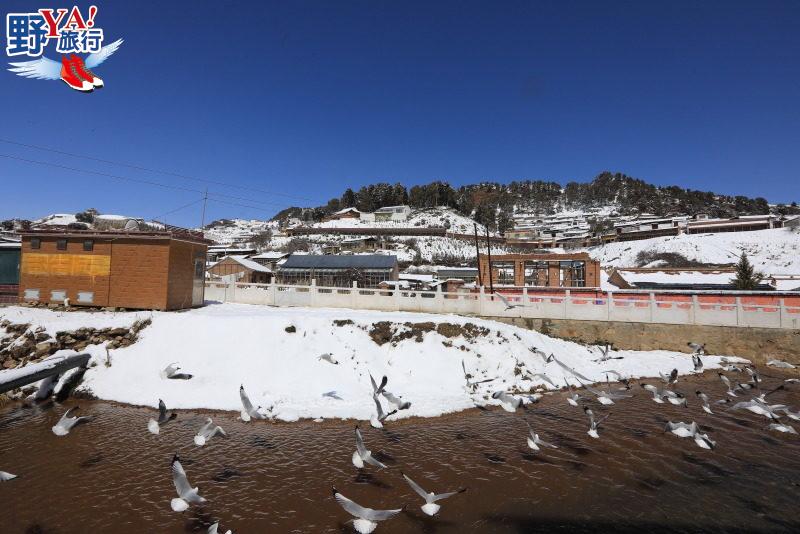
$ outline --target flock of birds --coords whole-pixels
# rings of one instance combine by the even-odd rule
[[[726,388],[725,398],[714,401],[701,390],[694,391],[704,412],[713,415],[715,409],[744,410],[767,417],[769,430],[792,434],[798,433],[784,418],[800,422],[800,413],[783,404],[770,404],[767,398],[787,385],[800,383],[800,379],[790,378],[777,387],[763,392],[761,376],[753,365],[729,361],[722,358],[722,371],[749,376],[747,381],[732,380],[722,372],[717,373]],[[597,417],[578,388],[592,395],[600,406],[609,406],[633,396],[631,380],[617,371],[607,369],[605,386],[590,385],[591,380],[555,357],[533,347],[532,352],[542,358],[546,367],[553,362],[561,371],[560,376],[528,372],[530,376],[548,384],[554,390],[567,389],[566,403],[575,407],[581,407],[588,419],[588,436],[599,440],[601,426],[610,414]],[[404,508],[377,510],[360,505],[333,488],[333,498],[351,516],[354,529],[361,534],[369,534],[377,528],[379,522],[387,520],[402,512]],[[387,390],[388,378],[384,375],[379,383],[369,374],[375,411],[370,418],[372,428],[382,429],[387,418],[401,410],[409,409],[412,403]],[[173,483],[178,496],[170,501],[171,510],[182,512],[194,505],[205,503],[206,499],[200,495],[198,487],[192,487],[176,452],[171,463]],[[661,384],[639,383],[640,388],[650,394],[655,403],[689,407],[687,396],[676,388],[679,379],[677,368],[667,374],[659,372]],[[664,431],[682,438],[690,438],[701,448],[713,450],[717,445],[695,422],[667,421]],[[402,478],[424,502],[420,507],[427,516],[435,516],[441,509],[440,501],[464,492],[466,488],[438,494],[427,491],[401,471]],[[540,400],[544,395],[540,392],[522,394],[498,389],[490,395],[503,409],[512,413]],[[367,447],[359,427],[355,425],[355,449],[350,460],[358,471],[369,468],[388,469]],[[240,417],[245,422],[270,419],[272,409],[253,406],[242,384],[239,390],[242,407]],[[67,436],[77,425],[90,421],[92,417],[71,415],[80,408],[76,406],[67,410],[51,430],[57,436]],[[197,447],[203,446],[216,436],[228,437],[225,430],[208,418],[192,439]],[[159,399],[157,417],[148,419],[147,428],[150,433],[158,435],[162,426],[178,418],[176,412],[169,412],[163,400]],[[557,449],[557,445],[544,440],[525,418],[528,431],[527,446],[536,453],[544,448]],[[194,376],[181,370],[177,363],[170,363],[160,374],[163,379],[190,380]],[[702,372],[706,346],[690,342],[695,372]],[[496,379],[475,380],[461,360],[467,389],[475,394],[481,384],[488,384]],[[41,382],[39,388],[30,398],[39,400],[46,396],[42,388],[52,391],[53,385],[51,380]],[[606,346],[601,350],[597,363],[620,359]],[[778,360],[769,360],[767,366],[785,369],[796,368],[796,364]],[[339,363],[332,353],[320,355],[319,360],[335,365]],[[16,479],[15,475],[0,470],[0,482]],[[218,534],[219,522],[208,527],[208,534]],[[322,395],[339,399],[334,391]],[[389,408],[384,409],[381,399],[388,403]]]

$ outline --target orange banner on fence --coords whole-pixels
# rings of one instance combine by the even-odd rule
[[[21,273],[29,275],[89,276],[108,276],[110,272],[110,255],[28,253],[22,255]]]

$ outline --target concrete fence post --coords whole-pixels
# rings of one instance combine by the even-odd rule
[[[570,318],[569,317],[569,310],[572,303],[571,302],[571,290],[567,289],[565,292],[564,303],[564,311],[563,315],[564,319]]]
[[[700,309],[699,299],[697,294],[693,294],[691,298],[692,298],[691,313],[691,324],[697,324],[697,314]]]
[[[527,313],[529,303],[528,294],[528,288],[523,286],[522,295],[522,307],[519,308],[519,313],[521,317],[531,316],[532,314],[529,310]]]
[[[485,316],[484,303],[485,294],[485,290],[484,286],[480,286],[478,296],[478,316]]]
[[[614,302],[613,292],[609,291],[608,293],[607,291],[607,320],[611,321],[612,319],[613,314]]]
[[[785,300],[782,298],[779,299],[778,314],[778,327],[783,328],[784,317],[786,317]]]
[[[742,298],[737,296],[735,299],[736,305],[736,325],[741,327],[744,320],[743,313],[743,309],[741,299]]]
[[[352,308],[356,309],[358,306],[358,285],[357,281],[353,281],[352,283],[351,296],[351,304]]]
[[[277,305],[277,286],[275,277],[273,277],[270,282],[268,293],[268,304],[273,305],[273,306]]]
[[[438,313],[445,313],[445,301],[443,293],[441,289],[441,284],[436,286],[435,293],[435,297],[434,299],[436,303],[436,309]]]
[[[317,293],[317,288],[316,279],[312,279],[309,291],[310,292],[309,299],[309,307],[315,307],[316,305],[317,297],[316,299]]]
[[[654,320],[654,315],[656,304],[655,293],[651,292],[649,294],[649,321],[651,324]]]
[[[395,287],[393,295],[394,299],[395,307],[397,311],[401,311],[402,309],[402,296],[400,288],[398,283]]]

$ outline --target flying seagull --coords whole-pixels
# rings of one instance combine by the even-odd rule
[[[58,423],[52,427],[53,433],[58,436],[64,436],[68,434],[74,426],[82,422],[88,421],[92,418],[87,416],[75,417],[70,417],[69,414],[80,408],[76,406],[71,408],[64,413]]]
[[[800,410],[796,411],[798,412],[793,412],[787,407],[779,409],[775,411],[781,411],[787,416],[791,419],[795,420],[796,421],[800,421]]]
[[[343,509],[356,518],[353,522],[354,529],[360,534],[371,534],[377,527],[378,522],[390,519],[402,511],[404,508],[387,510],[376,510],[362,506],[347,498],[340,493],[334,487],[332,490],[334,497]]]
[[[17,478],[17,475],[12,474],[4,471],[0,471],[0,482],[10,481],[11,480]]]
[[[606,415],[598,420],[596,420],[593,412],[589,407],[584,406],[584,411],[589,418],[590,422],[590,428],[587,432],[587,434],[594,438],[599,438],[598,430],[602,422],[603,422],[607,419],[609,415]]]
[[[727,376],[726,377],[723,373],[719,372],[718,375],[723,383],[727,386],[728,390],[726,394],[732,397],[737,397],[737,396],[731,383]]]
[[[696,393],[697,397],[702,401],[702,407],[705,412],[709,414],[714,414],[710,407],[708,395],[697,389]]]
[[[254,408],[242,385],[240,385],[239,393],[243,408],[240,414],[241,419],[246,422],[250,421],[252,419],[266,419],[267,417],[259,412],[258,408]]]
[[[567,398],[567,402],[571,405],[577,407],[579,406],[578,402],[582,397],[576,392],[567,380],[567,387],[569,391],[569,394]]]
[[[593,361],[598,362],[603,362],[616,359],[623,359],[623,356],[611,356],[610,353],[611,347],[607,344],[601,348],[601,354],[599,359]]]
[[[617,371],[613,370],[607,370],[603,372],[606,373],[606,378],[608,381],[608,374],[615,376],[617,381],[623,384],[625,386],[622,388],[618,388],[621,390],[630,390],[631,386],[630,385],[630,379],[624,376]]]
[[[505,311],[511,310],[511,309],[519,307],[524,307],[524,305],[520,304],[511,304],[506,297],[505,297],[501,294],[497,292],[492,293],[498,297],[505,307]]]
[[[504,391],[498,391],[492,394],[492,398],[500,401],[502,407],[505,411],[513,413],[518,408],[523,405],[523,400],[512,395]]]
[[[373,400],[376,406],[376,413],[370,417],[370,425],[374,428],[378,429],[383,428],[383,422],[390,416],[398,412],[396,409],[390,412],[386,413],[384,412],[378,396],[374,396]]]
[[[677,382],[678,377],[678,373],[677,369],[673,369],[668,376],[660,372],[659,373],[662,380],[667,384],[673,384]]]
[[[173,412],[167,415],[167,409],[165,404],[163,400],[159,399],[159,411],[158,420],[150,418],[148,422],[148,430],[153,434],[159,434],[160,430],[160,425],[165,424],[170,421],[176,418],[177,414]]]
[[[208,528],[207,534],[218,534],[219,522],[217,522],[212,525]],[[232,530],[226,530],[228,531],[224,534],[232,534]]]
[[[410,408],[412,402],[405,401],[400,397],[394,395],[388,391],[384,390],[382,393],[383,397],[392,404],[396,406],[397,410],[404,410]]]
[[[199,496],[199,487],[192,488],[188,480],[185,472],[179,460],[177,452],[173,457],[171,466],[173,475],[173,482],[179,497],[171,500],[171,507],[173,511],[180,512],[184,511],[189,508],[190,504],[198,504],[206,502],[206,498]]]
[[[474,392],[478,384],[487,383],[496,379],[492,378],[476,381],[471,381],[471,376],[466,370],[464,361],[462,358],[462,368],[464,376],[466,382],[468,387]]]
[[[534,347],[530,349],[533,353],[541,357],[544,363],[546,364],[552,362],[554,358],[554,354],[552,353],[548,356],[547,354],[535,347]]]
[[[693,342],[688,342],[687,345],[689,347],[693,350],[694,354],[700,355],[704,355],[706,354],[705,349],[705,344],[701,344]]]
[[[570,374],[576,378],[590,383],[591,379],[588,378],[569,367],[565,364],[553,356],[553,361],[559,365],[563,369],[570,373]]]
[[[370,379],[373,390],[373,397],[377,398],[384,390],[387,384],[388,380],[387,376],[383,376],[379,387],[370,373],[369,375]]]
[[[194,437],[194,443],[198,446],[204,446],[213,436],[220,435],[227,438],[227,435],[220,426],[214,424],[211,418],[207,418],[206,423],[197,433]]]
[[[703,364],[700,355],[700,353],[695,353],[693,354],[692,355],[692,359],[695,373],[696,372],[701,372],[703,369]]]
[[[337,391],[333,390],[329,391],[322,394],[323,397],[326,397],[338,400],[343,400],[341,396],[338,395]]]
[[[714,449],[716,442],[712,441],[706,433],[700,433],[698,426],[694,421],[690,424],[680,422],[674,423],[668,420],[665,430],[670,432],[679,437],[691,437],[699,447],[706,449]]]
[[[436,502],[466,491],[466,488],[462,488],[454,492],[450,492],[441,494],[435,494],[431,492],[427,492],[404,473],[401,474],[409,485],[418,495],[424,499],[426,504],[421,506],[422,511],[429,516],[433,516],[437,514],[441,507]]]
[[[339,363],[333,355],[332,353],[326,353],[319,356],[317,360],[322,360],[335,365],[338,365]]]
[[[528,373],[532,378],[536,379],[540,379],[548,383],[556,389],[559,389],[559,387],[547,374],[543,373],[532,373]]]
[[[364,467],[365,463],[380,468],[387,468],[387,466],[373,457],[371,451],[367,450],[365,445],[358,424],[355,428],[356,450],[352,456],[352,464],[360,470]]]
[[[633,395],[628,395],[595,388],[592,387],[586,384],[581,383],[584,388],[596,396],[599,403],[605,405],[610,405],[614,404],[614,400],[620,400],[624,398],[629,398]]]
[[[779,417],[776,412],[785,408],[785,405],[769,405],[765,402],[758,399],[759,398],[754,398],[749,401],[738,402],[732,406],[729,410],[737,410],[744,409],[749,411],[758,415],[762,415],[772,420],[776,421]]]
[[[181,373],[177,372],[181,369],[178,365],[177,367],[177,362],[173,362],[168,365],[164,370],[160,372],[161,379],[176,379],[187,380],[191,379],[193,375],[185,373]]]
[[[527,439],[527,443],[530,448],[535,451],[540,451],[540,445],[546,447],[555,449],[559,448],[555,445],[540,439],[539,435],[534,431],[528,421],[526,420],[526,424],[529,430],[529,436]]]
[[[772,423],[768,425],[770,430],[774,430],[785,433],[798,434],[798,432],[791,426],[787,424],[781,423]]]

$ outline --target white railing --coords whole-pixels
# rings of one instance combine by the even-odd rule
[[[500,299],[481,290],[475,293],[409,290],[399,289],[358,288],[354,282],[352,288],[317,286],[313,281],[309,287],[277,284],[206,282],[205,300],[279,306],[341,308],[438,313],[448,313],[489,317],[590,320],[644,323],[685,324],[792,329],[800,329],[800,307],[785,305],[783,299],[772,305],[744,304],[739,296],[731,303],[702,303],[695,294],[691,300],[660,300],[651,292],[643,298],[609,293],[599,296],[572,295],[570,291],[553,295],[531,294],[524,288],[521,293],[503,295],[513,307],[508,308]]]

